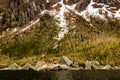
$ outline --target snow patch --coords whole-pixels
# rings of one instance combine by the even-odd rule
[[[47,0],[46,1],[46,3],[49,3],[51,1]]]
[[[100,14],[100,12],[101,8],[95,8],[91,5],[97,4],[96,3],[92,1],[94,0],[91,0],[90,4],[87,6],[86,10],[82,11],[80,14],[86,21],[90,21],[90,18],[91,16],[95,18],[99,18],[105,20],[106,20],[105,16]]]
[[[61,5],[60,10],[61,11],[58,11],[54,10],[50,12],[50,14],[55,16],[55,20],[56,19],[60,22],[58,24],[61,29],[59,33],[58,34],[58,35],[55,39],[59,41],[64,38],[64,35],[67,34],[68,31],[67,22],[65,18],[65,13],[69,13],[71,9],[72,10],[75,10],[76,4],[70,5],[72,6],[66,5],[62,2],[64,1],[62,0],[51,7],[53,7],[53,8],[59,4]]]
[[[69,0],[66,0],[67,3]]]
[[[59,14],[58,14],[54,17],[60,21],[60,23],[58,24],[61,29],[59,33],[58,32],[58,37],[55,38],[59,41],[64,38],[64,36],[68,31],[67,24],[65,23],[67,23],[65,18],[65,14],[63,13],[67,12],[68,12],[68,11],[63,3],[63,0],[62,0],[59,2],[62,6],[60,9]]]
[[[49,11],[47,10],[43,10],[41,13],[41,15],[43,15]]]
[[[81,12],[80,13],[76,11],[76,15],[77,14],[81,16],[87,21],[89,22],[90,21],[90,17],[97,18],[99,18],[103,20],[107,20],[106,17],[106,16],[110,18],[115,18],[119,20],[120,20],[120,8],[118,11],[114,11],[115,8],[116,10],[116,7],[111,7],[108,5],[107,5],[100,3],[93,2],[93,0],[91,0],[90,4],[87,6],[86,10],[85,10]],[[102,8],[94,8],[93,5],[95,4],[103,6]],[[112,10],[113,9],[113,12]]]
[[[65,5],[68,10],[75,10],[75,8],[77,4],[74,4],[70,6],[69,5]]]
[[[116,18],[119,20],[120,20],[120,8],[117,12],[116,10],[115,17]]]
[[[15,28],[14,27],[13,32],[17,32],[17,28]]]
[[[10,34],[15,33],[19,30],[16,28],[12,29],[12,30]],[[6,30],[9,31],[9,29]]]

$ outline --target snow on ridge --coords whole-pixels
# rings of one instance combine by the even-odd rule
[[[91,14],[94,18],[95,17],[102,19],[105,19],[104,15],[101,15],[99,14],[100,8],[94,8],[92,5],[96,3],[92,1],[94,0],[91,0],[91,2],[88,6],[88,11],[90,16]]]
[[[86,10],[85,10],[79,13],[79,12],[76,12],[76,14],[77,14],[81,16],[87,21],[89,22],[90,21],[90,17],[99,18],[103,20],[107,20],[106,16],[110,18],[116,18],[116,19],[120,20],[120,9],[118,11],[115,11],[115,12],[113,11],[113,12],[111,11],[112,9],[116,9],[116,7],[111,7],[109,5],[106,5],[102,3],[96,3],[96,2],[93,2],[93,0],[91,0],[90,4],[87,6]],[[102,6],[102,8],[95,8],[93,7],[94,4],[98,4]],[[105,15],[107,15],[105,16]]]
[[[66,5],[64,4],[63,0],[61,0],[61,1],[57,3],[52,6],[53,8],[59,4],[61,5],[60,10],[58,11],[55,9],[51,11],[49,11],[50,15],[53,15],[55,19],[57,19],[59,21],[58,25],[61,29],[60,32],[59,32],[57,37],[54,38],[59,41],[64,38],[64,35],[68,33],[68,31],[67,22],[65,18],[66,18],[65,15],[65,13],[69,13],[71,9],[72,10],[75,10],[76,4],[70,5],[72,6]]]
[[[109,10],[114,9],[116,9],[116,7],[111,7],[107,5],[104,5],[102,9],[102,12],[107,12],[107,16],[110,18],[114,18],[118,20],[120,20],[120,9],[117,11],[112,12]]]
[[[109,6],[104,5],[102,9],[103,13],[106,13],[107,12],[108,17],[112,18],[113,16],[112,12],[107,10],[106,6],[107,7]]]
[[[64,38],[64,36],[68,31],[68,30],[66,22],[64,13],[69,11],[66,9],[64,3],[63,5],[63,0],[61,0],[59,3],[62,5],[60,9],[59,14],[58,14],[54,17],[60,21],[60,23],[58,24],[61,29],[62,30],[58,33],[58,37],[55,38],[59,41],[63,38]]]
[[[91,5],[97,4],[96,3],[92,1],[94,0],[91,0],[90,4],[87,6],[86,10],[82,11],[80,14],[86,21],[90,21],[90,18],[91,16],[96,18],[100,18],[101,19],[106,20],[105,16],[98,13],[100,13],[100,8],[95,8]]]

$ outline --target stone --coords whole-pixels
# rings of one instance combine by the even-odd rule
[[[74,62],[74,65],[73,63],[72,67],[77,68],[81,67],[80,66],[78,63]]]
[[[91,64],[92,64],[92,68],[95,69],[100,69],[100,63],[97,61],[92,61]]]
[[[45,70],[48,68],[47,64],[43,64],[45,65],[36,65],[35,68],[36,71]]]
[[[85,69],[91,70],[92,69],[100,69],[100,65],[98,61],[86,61],[85,64]]]
[[[111,69],[112,68],[111,65],[106,65],[105,67],[104,65],[102,69]]]
[[[47,68],[47,64],[43,61],[37,61],[35,66],[35,70],[40,71],[38,70],[46,69]]]
[[[90,61],[86,61],[85,64],[85,69],[90,70],[91,70],[91,62]]]
[[[12,64],[8,67],[1,70],[21,70],[23,68],[16,63],[14,63]]]
[[[116,66],[112,67],[113,70],[117,70],[120,69],[120,67]]]
[[[81,67],[76,67],[78,68],[73,68],[70,70],[83,70],[85,68]]]
[[[48,70],[72,70],[72,68],[71,67],[64,64],[50,64],[52,65],[48,66]]]
[[[71,67],[64,64],[63,65],[59,65],[60,67],[60,69],[65,70],[71,70],[72,68]]]
[[[22,68],[24,70],[34,70],[34,67],[30,64],[29,63],[25,64]]]
[[[37,60],[36,65],[40,65],[38,66],[42,65],[41,66],[45,64],[47,64],[43,61],[38,61]]]
[[[60,64],[50,64],[48,67],[49,70],[57,70]]]
[[[67,57],[66,56],[62,56],[60,62],[60,64],[65,64],[69,66],[71,66],[73,63],[74,62]]]

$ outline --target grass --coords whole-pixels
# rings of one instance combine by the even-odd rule
[[[19,63],[17,64],[23,65],[26,63],[31,63],[35,60],[44,61],[49,64],[50,63],[56,61],[58,62],[60,59],[60,57],[64,55],[69,57],[72,60],[80,64],[84,64],[86,60],[96,60],[100,62],[100,64],[105,65],[105,64],[116,65],[120,66],[120,31],[119,33],[120,27],[120,21],[112,21],[105,22],[97,19],[93,19],[90,23],[85,21],[82,17],[80,17],[76,16],[76,21],[75,19],[74,25],[76,26],[73,30],[68,24],[69,30],[68,34],[65,35],[65,38],[58,42],[54,39],[58,34],[59,29],[57,25],[56,24],[56,20],[53,19],[51,15],[45,14],[45,15],[40,17],[40,25],[37,25],[32,28],[28,31],[19,35],[12,37],[13,38],[7,36],[7,37],[1,39],[0,48],[1,49],[0,58],[1,60],[0,65],[5,66],[6,66],[14,62]],[[58,47],[54,49],[52,48],[56,45],[56,41],[58,43]],[[93,26],[89,26],[91,22]],[[19,36],[22,35],[22,37]]]

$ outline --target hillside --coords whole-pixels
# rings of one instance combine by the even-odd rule
[[[41,0],[5,0],[1,0],[0,3],[0,58],[2,61],[0,65],[5,65],[10,64],[14,62],[16,62],[22,65],[26,62],[31,62],[35,57],[39,60],[44,60],[47,62],[58,60],[60,56],[65,55],[72,59],[73,60],[78,62],[79,63],[83,63],[87,60],[96,60],[103,64],[120,65],[120,61],[119,63],[120,57],[120,1],[118,0]]]

